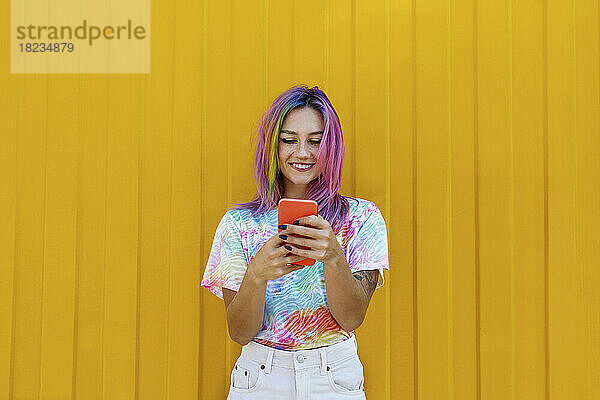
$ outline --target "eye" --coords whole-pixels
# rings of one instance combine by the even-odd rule
[[[295,139],[287,139],[281,138],[282,142],[286,143],[287,144],[293,144],[297,142]],[[318,140],[310,140],[309,143],[314,144],[320,144],[321,140],[320,139]]]

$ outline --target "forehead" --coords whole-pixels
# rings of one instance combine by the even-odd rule
[[[282,130],[286,130],[293,131],[299,134],[307,134],[324,130],[323,118],[320,112],[310,107],[295,108],[287,114],[282,125]]]

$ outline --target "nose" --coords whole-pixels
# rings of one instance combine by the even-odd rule
[[[306,142],[299,141],[299,146],[296,152],[299,158],[310,156],[310,152],[307,147],[308,147],[308,143]]]

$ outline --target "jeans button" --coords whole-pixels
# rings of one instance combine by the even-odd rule
[[[303,363],[304,361],[304,357],[302,355],[298,355],[297,357],[297,361],[300,363]]]

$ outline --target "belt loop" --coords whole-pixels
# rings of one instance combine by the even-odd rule
[[[326,374],[327,362],[326,351],[326,347],[319,348],[319,349],[321,361],[321,365],[320,372],[321,375],[325,375]]]
[[[270,348],[268,352],[264,373],[269,374],[271,371],[272,363],[275,349],[271,348]]]

